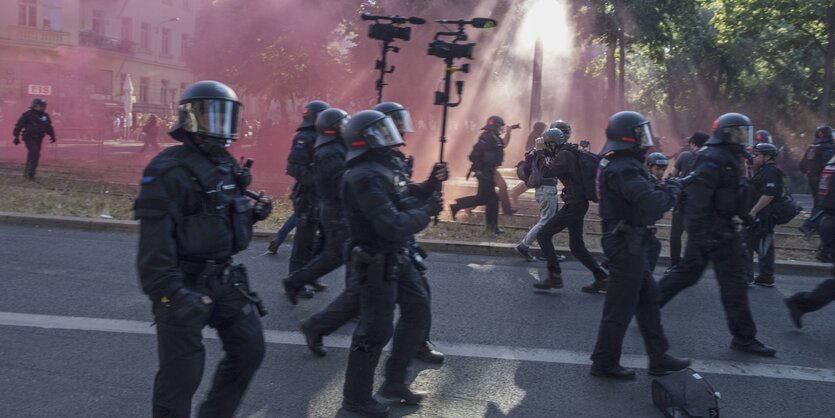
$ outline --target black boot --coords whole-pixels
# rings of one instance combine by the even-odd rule
[[[389,407],[378,402],[372,398],[368,400],[359,402],[346,399],[343,399],[342,405],[342,409],[365,417],[374,418],[384,418],[389,416],[390,407]]]
[[[281,242],[276,239],[272,239],[274,240],[271,240],[268,246],[267,253],[273,255],[277,253],[277,251],[281,244]]]
[[[423,393],[414,392],[404,383],[391,383],[387,380],[381,387],[378,393],[379,396],[387,400],[392,401],[402,402],[408,405],[416,405],[420,403],[424,397]]]
[[[460,209],[456,202],[455,203],[450,205],[450,209],[451,215],[452,220],[455,222],[457,213]]]
[[[746,340],[734,337],[730,345],[732,350],[753,354],[766,357],[773,357],[776,353],[776,349],[773,348],[762,343],[754,338],[751,338]]]
[[[611,368],[602,368],[596,365],[597,364],[592,364],[590,371],[591,375],[598,377],[610,378],[622,380],[631,380],[636,378],[635,370],[625,368],[619,365]]]
[[[792,298],[785,298],[784,301],[789,311],[792,320],[794,324],[797,328],[803,328],[802,321],[802,317],[805,312],[801,311],[795,300]]]
[[[682,370],[690,366],[692,360],[686,359],[679,359],[663,353],[662,355],[650,357],[649,364],[649,374],[653,376],[663,376],[668,374],[671,372]]]
[[[290,278],[282,280],[282,282],[286,296],[290,303],[294,305],[298,305],[298,298],[304,298],[308,299],[313,297],[313,292],[307,290],[304,286],[298,287],[290,281]]]
[[[559,289],[563,287],[563,281],[560,272],[549,272],[549,276],[547,279],[534,283],[533,287],[537,289],[543,290],[552,289]]]
[[[301,323],[301,330],[305,337],[306,343],[309,350],[318,356],[323,357],[327,355],[327,349],[323,346],[322,335],[315,331],[311,329],[309,324],[306,321]]]
[[[428,341],[423,344],[419,348],[415,355],[415,358],[424,362],[434,364],[443,364],[445,358],[443,353],[440,352],[433,349]]]
[[[608,286],[608,280],[609,279],[605,278],[600,280],[596,280],[592,283],[588,285],[581,288],[581,291],[587,293],[606,293]]]

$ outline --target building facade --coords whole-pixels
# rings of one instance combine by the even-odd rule
[[[194,32],[200,0],[2,0],[0,5],[0,106],[6,123],[23,112],[33,97],[44,97],[49,103],[49,110],[64,122],[65,127],[111,123],[115,115],[124,110],[125,80],[130,77],[134,90],[135,102],[132,109],[136,113],[153,113],[163,116],[173,115],[180,92],[194,80],[194,75],[186,66],[186,54],[190,38]]]

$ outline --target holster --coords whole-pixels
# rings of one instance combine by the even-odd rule
[[[415,267],[417,271],[422,273],[428,270],[428,268],[424,260],[429,256],[417,243],[412,242],[409,246],[409,257],[411,261]]]
[[[359,246],[355,246],[351,251],[351,263],[353,274],[365,275],[365,281],[369,286],[376,287],[382,287],[386,274],[386,254],[382,253],[372,253],[365,250]]]
[[[253,304],[261,317],[267,316],[268,312],[264,306],[262,301],[256,292],[252,291],[249,286],[247,270],[243,264],[232,265],[229,271],[229,280],[232,284],[233,288],[237,289],[243,297]]]

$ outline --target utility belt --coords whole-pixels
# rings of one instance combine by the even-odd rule
[[[364,283],[374,287],[381,287],[385,282],[398,280],[410,263],[420,272],[426,271],[427,267],[424,260],[428,254],[415,243],[410,243],[393,251],[383,251],[372,249],[355,244],[348,253],[353,273],[365,278]]]
[[[623,236],[626,242],[629,253],[633,255],[643,255],[644,244],[647,238],[653,235],[657,232],[657,228],[653,226],[635,226],[628,223],[624,220],[620,220],[616,222],[603,220],[602,227],[604,234],[609,234],[617,236]]]
[[[246,268],[243,264],[233,264],[231,257],[224,260],[180,260],[179,267],[186,273],[189,278],[193,278],[192,285],[197,289],[206,289],[212,294],[217,295],[221,294],[230,287],[241,293],[243,297],[253,304],[261,317],[265,316],[269,313],[265,308],[262,301],[256,292],[250,290],[248,276]]]

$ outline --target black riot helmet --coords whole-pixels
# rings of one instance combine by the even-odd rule
[[[381,112],[374,110],[366,110],[357,113],[351,117],[345,128],[344,134],[344,138],[348,151],[346,157],[346,162],[365,154],[368,150],[398,146],[404,143],[395,123],[392,119]]]
[[[39,98],[34,98],[31,103],[30,108],[34,108],[36,106],[41,106],[46,107],[47,105],[47,101],[42,98],[41,98],[37,97]]]
[[[319,113],[316,120],[315,127],[318,134],[314,147],[318,147],[342,138],[345,126],[350,118],[347,112],[338,108],[329,108]]]
[[[396,125],[401,136],[406,133],[414,132],[413,126],[409,111],[405,107],[398,103],[394,102],[383,102],[375,106],[373,110],[379,111],[392,118]]]
[[[646,163],[648,167],[656,166],[663,167],[668,167],[669,163],[669,159],[665,155],[660,152],[652,152],[647,158]]]
[[[755,132],[754,139],[754,144],[765,143],[769,144],[773,144],[773,138],[769,131],[763,130],[759,130]]]
[[[171,128],[170,135],[177,140],[184,141],[187,136],[194,138],[200,148],[207,152],[214,153],[218,152],[220,148],[225,148],[238,138],[241,114],[243,106],[235,92],[228,86],[217,81],[203,80],[190,85],[182,92],[179,104],[179,118],[177,123]]]
[[[752,154],[766,155],[776,159],[779,153],[779,149],[773,144],[764,142],[760,142],[755,145],[752,150]]]
[[[323,101],[319,100],[314,100],[309,102],[304,106],[302,114],[302,121],[297,129],[308,128],[313,128],[315,124],[318,114],[326,109],[330,108],[329,104]]]
[[[505,126],[505,122],[503,118],[497,115],[493,115],[488,118],[486,124],[480,130],[486,130],[495,132],[499,132],[502,127]]]
[[[622,111],[615,114],[610,117],[605,131],[607,140],[601,152],[604,155],[610,152],[640,148],[647,148],[654,145],[653,135],[652,135],[650,123],[642,114],[632,111]]]
[[[565,121],[560,119],[555,121],[551,123],[550,128],[556,128],[562,131],[565,136],[566,141],[570,139],[571,131],[571,127],[569,123]]]
[[[723,143],[734,144],[745,147],[749,147],[753,145],[753,125],[750,119],[745,115],[738,113],[726,113],[715,120],[713,124],[713,135],[705,144],[719,144]]]
[[[828,125],[822,125],[817,128],[815,133],[814,144],[818,144],[822,143],[833,142],[833,128]]]

